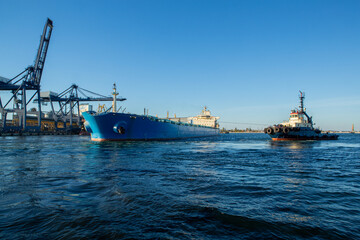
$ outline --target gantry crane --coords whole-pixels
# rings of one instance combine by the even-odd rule
[[[48,18],[45,24],[43,32],[40,39],[40,43],[35,60],[34,65],[28,67],[22,72],[11,79],[0,78],[0,90],[7,91],[11,91],[12,95],[10,99],[3,105],[1,98],[0,99],[0,108],[1,120],[0,131],[40,131],[41,127],[41,120],[42,116],[41,112],[40,91],[40,84],[48,49],[49,44],[53,27],[53,22]],[[28,104],[34,99],[38,99],[38,109],[30,113],[32,114],[36,114],[37,118],[37,126],[27,126]],[[7,124],[7,116],[9,113],[13,113],[13,118],[18,118],[18,126]],[[30,98],[27,98],[28,93],[32,94]],[[11,102],[13,102],[13,108],[10,108]]]
[[[116,103],[116,101],[123,101],[127,98],[116,97],[118,94],[114,83],[114,88],[115,96],[113,92],[114,97],[109,97],[81,88],[75,84],[74,84],[59,94],[51,92],[41,92],[40,101],[45,104],[50,102],[52,113],[52,118],[55,122],[55,127],[57,131],[58,121],[65,123],[65,127],[66,131],[71,131],[76,130],[80,128],[82,124],[80,114],[80,102],[102,101],[112,101]],[[55,109],[54,104],[58,103],[58,109]],[[116,110],[117,112],[116,105],[110,108],[115,107],[114,113]],[[78,126],[74,128],[73,124]],[[109,111],[110,109],[106,110]]]

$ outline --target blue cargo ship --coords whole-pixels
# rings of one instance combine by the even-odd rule
[[[312,127],[314,126],[312,119],[306,112],[303,103],[305,96],[300,90],[300,109],[293,110],[291,111],[289,121],[269,127],[265,128],[264,131],[267,134],[275,141],[290,140],[334,140],[338,139],[338,135],[335,134],[323,133],[320,129]]]
[[[195,117],[181,118],[160,118],[147,115],[148,114],[141,115],[126,113],[120,113],[115,111],[116,107],[116,95],[118,94],[114,83],[114,90],[113,94],[114,98],[112,107],[113,112],[98,113],[90,112],[84,112],[83,116],[85,120],[84,126],[91,136],[91,140],[96,141],[123,141],[146,140],[168,140],[185,138],[213,136],[219,135],[219,125],[217,121],[219,117],[210,116],[210,111],[205,107],[201,114]]]

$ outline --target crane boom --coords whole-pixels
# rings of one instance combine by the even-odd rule
[[[40,85],[41,78],[46,58],[48,48],[52,30],[53,26],[53,21],[48,18],[46,23],[41,37],[37,55],[35,61],[33,73],[30,82],[35,85]]]

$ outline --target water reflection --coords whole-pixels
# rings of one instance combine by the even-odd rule
[[[308,149],[316,147],[320,145],[320,142],[318,141],[269,141],[270,147],[270,148],[274,149],[281,148],[286,148],[294,150],[299,149]]]
[[[214,142],[204,141],[205,142],[200,142],[194,143],[190,151],[194,152],[205,153],[210,153],[214,151],[217,147],[219,144],[218,142]]]

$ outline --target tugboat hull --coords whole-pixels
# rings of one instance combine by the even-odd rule
[[[265,128],[265,133],[266,133],[270,136],[273,141],[284,141],[305,140],[337,140],[339,135],[326,133],[321,133],[319,130],[310,128],[283,128],[275,126],[273,127]]]
[[[338,138],[338,136],[336,135],[328,135],[330,136],[324,135],[320,135],[322,136],[290,136],[276,137],[272,137],[272,140],[275,141],[289,141],[306,140],[337,140]]]

